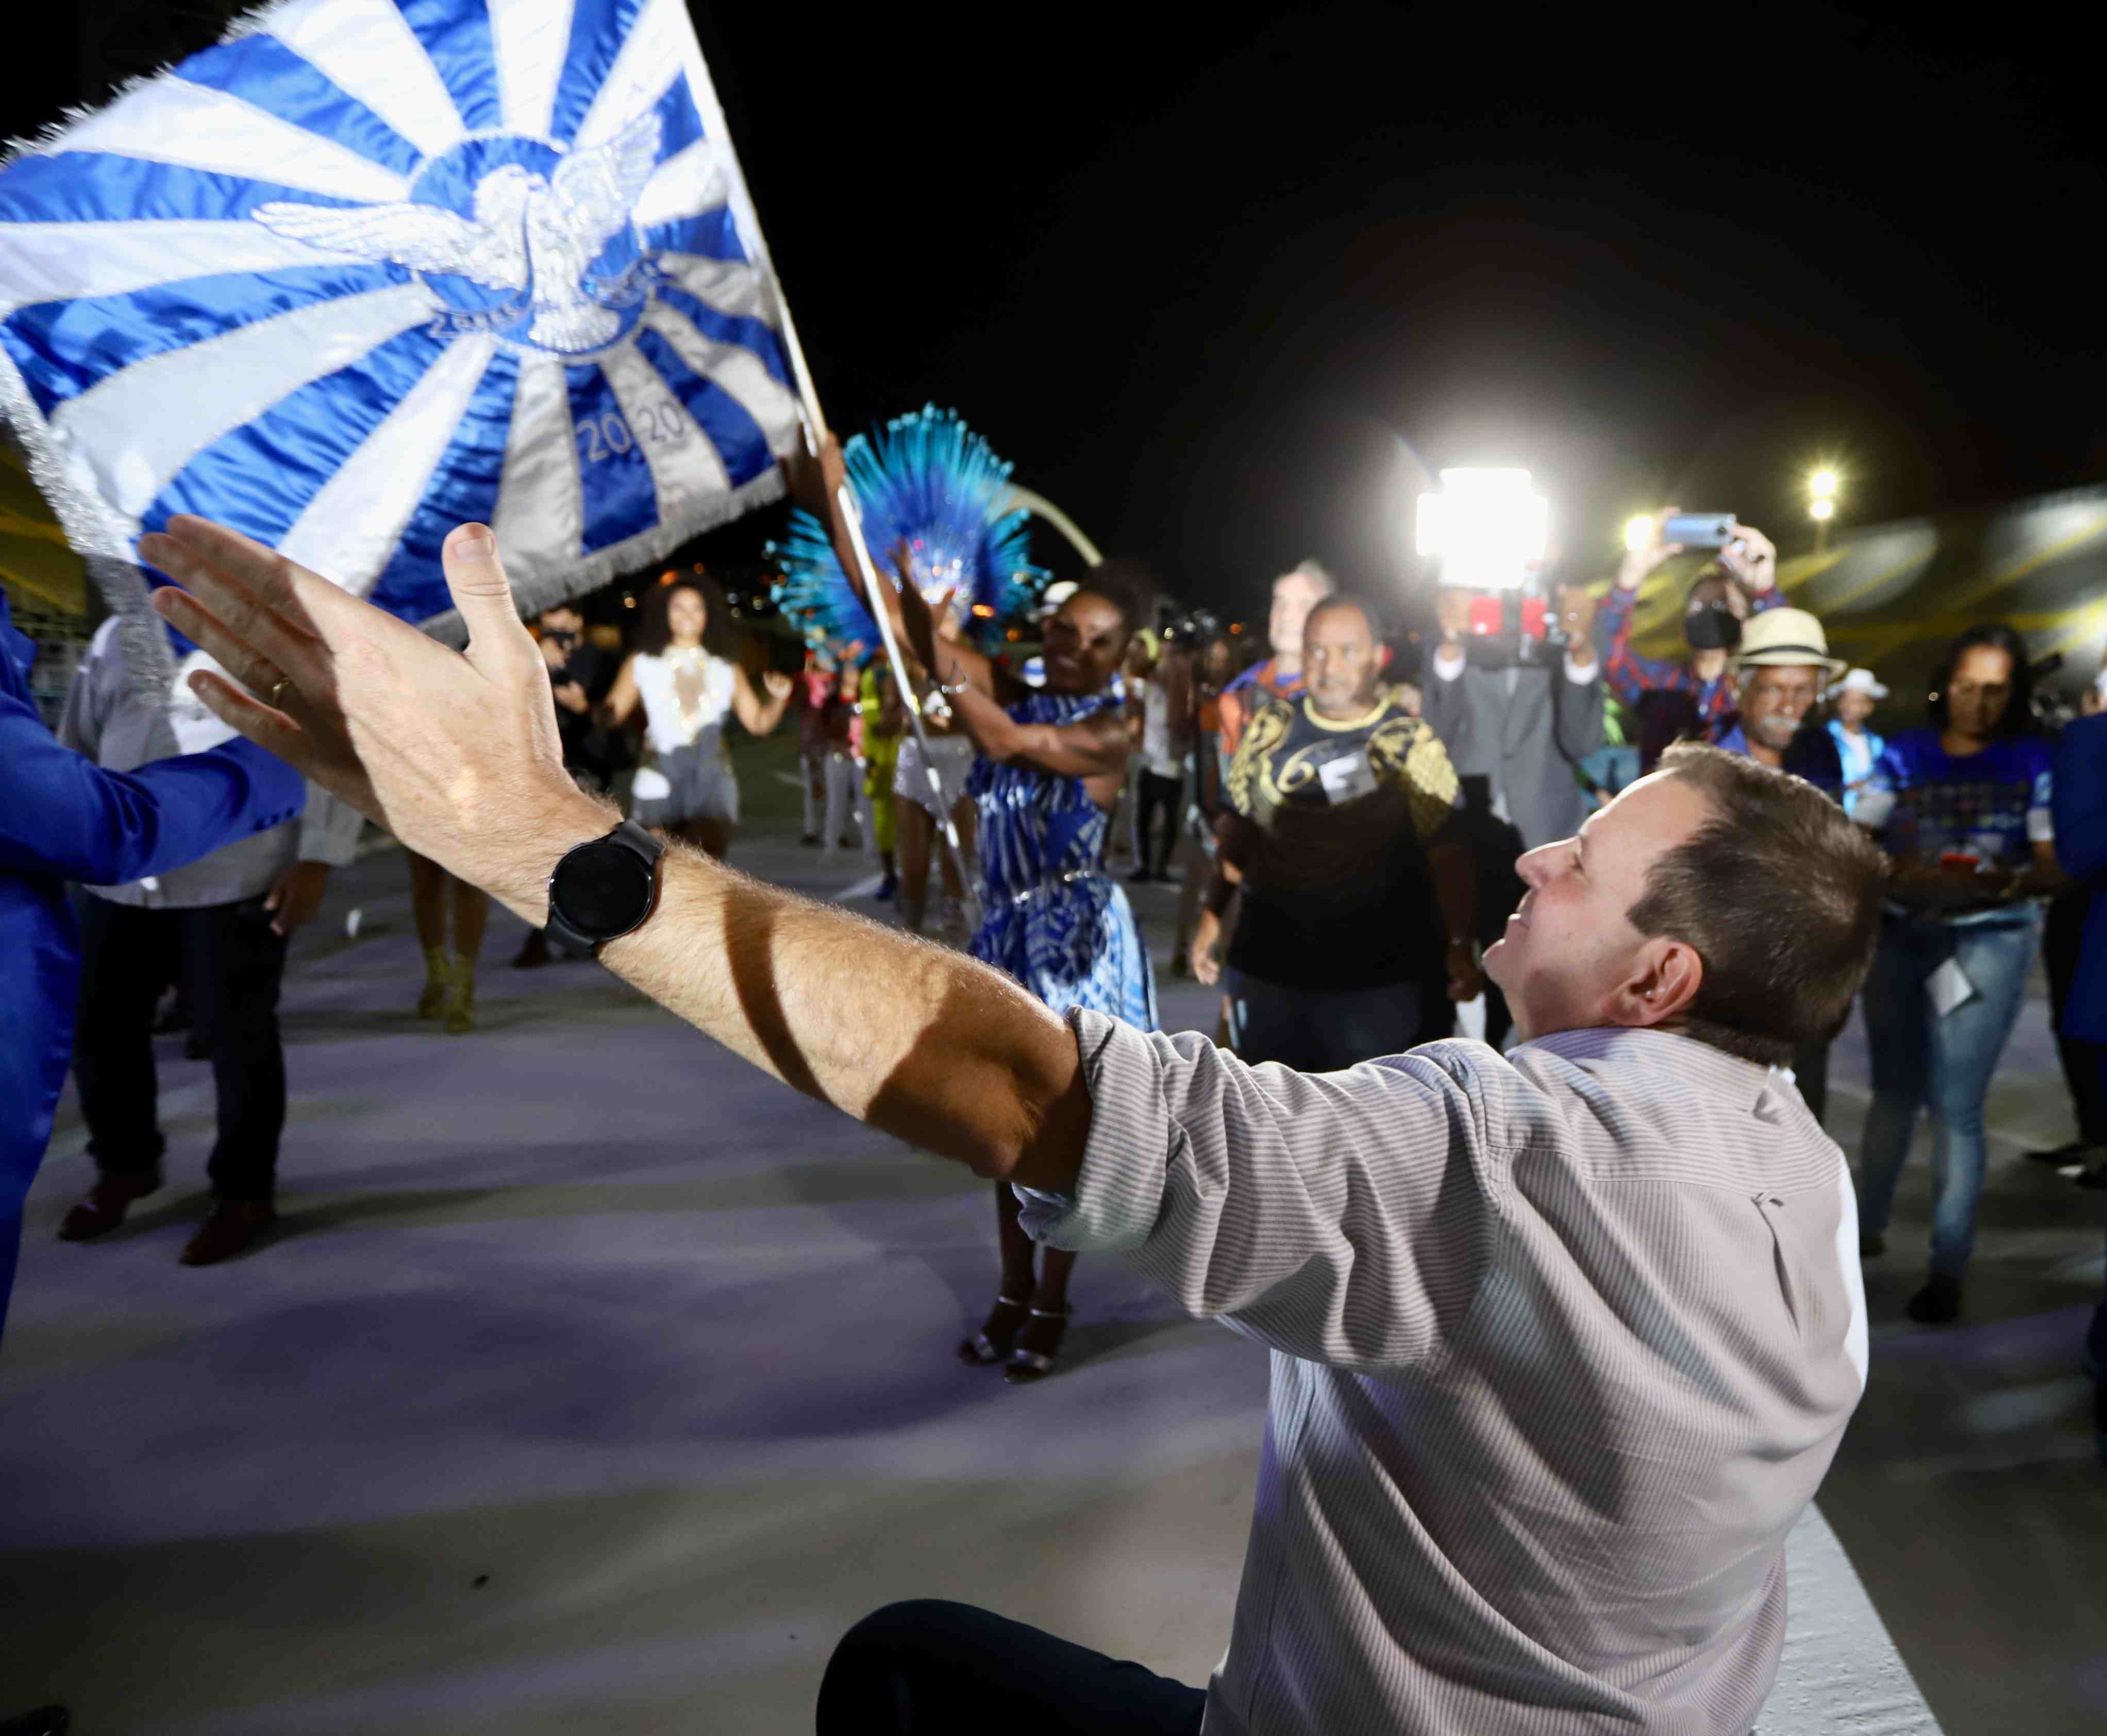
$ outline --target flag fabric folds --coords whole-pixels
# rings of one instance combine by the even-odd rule
[[[777,461],[798,441],[797,403],[765,247],[683,0],[283,0],[241,19],[223,41],[17,149],[0,173],[0,404],[71,541],[83,554],[132,559],[137,536],[184,512],[229,522],[402,618],[443,632],[455,627],[438,562],[440,541],[460,521],[492,522],[525,607],[573,596],[781,492]]]

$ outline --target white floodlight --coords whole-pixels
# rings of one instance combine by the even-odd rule
[[[1834,499],[1827,497],[1817,497],[1810,502],[1809,510],[1810,517],[1817,521],[1827,521],[1834,516],[1836,504]]]
[[[1811,495],[1816,501],[1833,500],[1839,490],[1840,480],[1837,472],[1832,468],[1824,467],[1815,471],[1809,479],[1808,486]]]
[[[1548,505],[1533,488],[1526,470],[1449,469],[1440,471],[1441,492],[1419,497],[1416,540],[1418,553],[1440,560],[1440,583],[1480,590],[1519,590],[1543,560],[1548,547]]]

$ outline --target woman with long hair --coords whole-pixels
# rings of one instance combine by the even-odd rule
[[[622,728],[640,707],[654,762],[638,771],[632,790],[631,819],[648,828],[664,830],[721,860],[727,854],[739,815],[739,788],[724,739],[725,723],[734,716],[752,735],[767,735],[779,722],[793,690],[792,677],[771,669],[762,676],[763,698],[739,664],[708,648],[705,633],[726,617],[703,579],[685,578],[654,587],[643,605],[635,650],[623,663],[603,708],[603,722]]]
[[[1939,1324],[1957,1316],[1985,1163],[1984,1109],[1988,1088],[2021,1007],[2041,927],[2037,903],[2065,884],[2054,853],[2050,812],[2051,747],[2033,717],[2028,652],[2013,629],[1998,623],[1971,628],[1957,637],[1933,681],[1926,725],[1891,739],[1859,796],[1853,818],[1876,834],[1894,863],[1880,943],[1863,992],[1875,1096],[1862,1134],[1858,1209],[1863,1256],[1882,1253],[1894,1190],[1921,1113],[1930,1112],[1935,1203],[1929,1281],[1907,1305],[1912,1319]]]

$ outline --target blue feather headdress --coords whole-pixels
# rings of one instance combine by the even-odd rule
[[[856,435],[843,448],[847,473],[862,512],[865,533],[874,563],[889,580],[895,547],[907,545],[914,582],[933,608],[951,594],[951,608],[972,632],[990,633],[1031,607],[1050,575],[1030,561],[1024,508],[1000,510],[1011,469],[955,412],[929,407],[894,420],[874,438]],[[860,642],[868,658],[881,644],[877,626],[844,573],[824,525],[802,510],[793,512],[786,538],[768,547],[784,574],[771,592],[775,603],[815,647]]]

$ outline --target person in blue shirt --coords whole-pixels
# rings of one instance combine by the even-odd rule
[[[2055,762],[2052,805],[2058,858],[2074,883],[2107,893],[2107,713],[2080,717],[2066,726],[2058,744]],[[2062,1019],[2065,1032],[2086,1045],[2102,1086],[2107,1091],[2107,897],[2096,896],[2087,913],[2073,985]],[[2085,1347],[2085,1366],[2096,1384],[2096,1439],[2102,1464],[2107,1464],[2107,1297],[2103,1297],[2091,1319]]]
[[[240,737],[210,752],[167,759],[128,773],[107,771],[56,740],[33,704],[29,677],[36,646],[12,625],[5,593],[0,593],[0,1329],[3,1329],[19,1247],[23,1202],[47,1145],[72,1048],[79,973],[77,928],[65,883],[108,884],[168,872],[248,834],[272,828],[302,813],[306,787],[299,773]]]
[[[1805,611],[1780,605],[1750,619],[1740,644],[1734,686],[1740,709],[1727,716],[1718,748],[1803,779],[1841,805],[1845,777],[1836,746],[1822,724],[1809,720],[1819,703],[1823,686],[1844,665],[1829,655],[1825,631],[1817,618]],[[1792,1071],[1803,1100],[1817,1122],[1825,1122],[1829,1055],[1838,1030],[1803,1044],[1792,1058]]]
[[[2051,744],[2033,717],[2028,652],[2016,632],[1999,623],[1961,634],[1933,681],[1929,726],[1902,732],[1888,743],[1853,817],[1877,835],[1894,863],[1881,942],[1863,992],[1875,1097],[1863,1130],[1858,1190],[1862,1254],[1881,1254],[1895,1187],[1921,1112],[1931,1111],[1935,1202],[1930,1280],[1907,1306],[1912,1319],[1936,1324],[1957,1317],[1986,1158],[1984,1108],[1988,1085],[2019,1013],[2042,923],[2036,900],[2068,884],[2055,857]]]
[[[1888,697],[1889,690],[1870,670],[1854,668],[1828,692],[1834,713],[1826,726],[1836,746],[1844,777],[1843,803],[1848,815],[1855,815],[1858,796],[1870,779],[1886,745],[1885,738],[1865,726],[1877,702]]]

